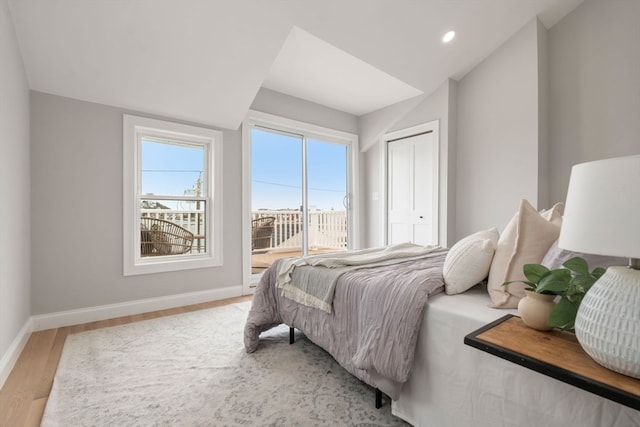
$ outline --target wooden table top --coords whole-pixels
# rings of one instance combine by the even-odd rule
[[[625,405],[640,410],[640,380],[614,372],[598,364],[582,349],[574,333],[555,329],[550,331],[540,331],[527,327],[518,316],[507,315],[466,336],[464,340],[466,344],[565,382]]]

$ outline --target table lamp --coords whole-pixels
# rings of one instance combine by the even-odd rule
[[[572,167],[562,227],[559,239],[559,247],[576,252],[629,258],[629,265],[625,267],[609,267],[606,272],[592,287],[584,297],[577,313],[575,324],[576,337],[585,352],[601,365],[611,370],[636,378],[640,378],[640,261],[640,159],[639,155],[582,163]]]

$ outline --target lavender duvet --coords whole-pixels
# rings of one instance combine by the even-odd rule
[[[247,352],[260,351],[260,333],[283,323],[299,330],[309,339],[333,356],[336,361],[350,373],[366,383],[379,389],[394,400],[398,398],[402,385],[408,380],[413,362],[417,339],[425,305],[429,296],[441,292],[444,287],[442,272],[446,251],[434,250],[423,258],[381,266],[349,269],[339,276],[335,284],[330,312],[299,303],[284,296],[277,283],[278,271],[281,261],[273,264],[263,275],[256,289],[244,331],[244,343]],[[322,282],[322,271],[323,267],[302,266],[295,269],[290,276],[292,281],[314,277]]]

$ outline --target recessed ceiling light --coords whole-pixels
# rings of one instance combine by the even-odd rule
[[[451,41],[455,36],[455,31],[449,31],[443,36],[442,41],[445,43],[447,43]]]

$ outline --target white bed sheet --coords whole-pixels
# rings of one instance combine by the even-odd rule
[[[487,307],[490,300],[485,287],[477,286],[462,294],[451,296],[440,294],[430,297],[426,307],[417,346],[411,377],[404,386],[398,400],[392,403],[392,413],[417,427],[541,427],[592,427],[640,427],[640,412],[463,344],[465,335],[508,313],[517,314],[517,310],[500,310]]]

